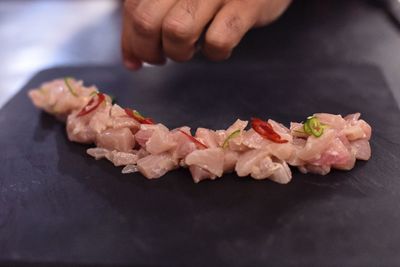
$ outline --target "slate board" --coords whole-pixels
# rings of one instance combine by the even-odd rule
[[[0,112],[0,263],[5,266],[45,264],[57,266],[141,265],[148,266],[171,265],[209,266],[258,265],[279,266],[300,265],[307,266],[400,265],[400,113],[379,70],[374,66],[337,64],[333,65],[299,66],[255,64],[245,65],[226,64],[200,65],[170,65],[165,68],[151,68],[132,74],[118,67],[69,67],[46,70],[36,75]],[[125,175],[106,161],[97,161],[85,155],[86,146],[68,142],[61,123],[34,108],[26,96],[27,89],[38,86],[42,82],[66,75],[84,79],[88,84],[97,84],[101,90],[115,95],[120,104],[133,107],[171,127],[183,125],[225,128],[237,118],[247,119],[254,115],[287,123],[291,120],[300,121],[313,112],[349,113],[360,111],[365,119],[373,126],[372,155],[370,162],[359,162],[351,172],[336,171],[325,177],[301,174],[295,171],[293,181],[286,186],[267,181],[259,181],[228,175],[217,181],[206,181],[194,185],[187,170],[175,171],[158,180],[149,181],[137,174]]]

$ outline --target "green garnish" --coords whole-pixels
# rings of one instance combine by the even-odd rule
[[[145,119],[138,111],[134,110],[133,111],[134,117],[135,115],[138,119],[139,117],[139,120],[144,120]]]
[[[305,134],[304,129],[303,131],[297,130],[293,130],[293,132],[300,134]],[[304,127],[304,126],[303,125],[303,127]]]
[[[130,117],[138,121],[139,123],[144,124],[154,124],[154,121],[150,118],[146,118],[141,115],[138,111],[127,108],[125,108],[125,113]]]
[[[94,91],[88,96],[92,97],[98,94],[100,92],[98,91]]]
[[[306,134],[311,135],[312,135],[312,132],[309,125],[309,119],[312,117],[308,117],[306,121],[303,126],[303,129]]]
[[[240,135],[241,130],[239,129],[233,132],[225,139],[223,143],[222,148],[224,148],[224,149],[228,147],[229,143],[230,140]]]
[[[69,80],[73,78],[70,77],[66,77],[65,76],[64,81],[68,89],[73,96],[78,97],[78,95],[74,90]]]
[[[309,116],[303,126],[303,131],[309,135],[312,135],[316,137],[320,137],[323,134],[325,126],[321,124],[319,120],[314,116]]]

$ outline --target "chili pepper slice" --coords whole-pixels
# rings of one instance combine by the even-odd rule
[[[325,127],[319,121],[317,117],[311,116],[312,117],[308,117],[303,127],[304,130],[307,134],[312,135],[316,137],[320,137],[323,134],[324,130]]]
[[[127,108],[125,108],[125,113],[130,117],[138,121],[139,123],[144,124],[154,124],[154,123],[153,119],[149,118],[146,118],[141,115],[138,111]]]
[[[224,149],[228,147],[229,143],[230,140],[240,135],[241,130],[239,129],[235,131],[230,134],[224,141],[222,145],[222,149],[223,147]]]
[[[309,119],[312,117],[308,117],[306,121],[303,125],[303,129],[306,134],[311,135],[312,135],[312,133],[309,123]]]
[[[92,92],[91,92],[89,96],[91,97],[95,96],[100,92],[96,90]]]
[[[201,149],[207,149],[208,147],[204,144],[196,139],[196,138],[181,130],[177,130],[180,132],[184,135],[190,140],[194,143],[195,143],[196,146]]]
[[[66,77],[65,76],[64,81],[69,91],[73,96],[78,97],[78,94],[75,92],[73,87],[72,86],[69,81],[72,78],[68,77]]]
[[[105,95],[101,93],[97,93],[97,95],[91,98],[91,99],[88,103],[77,115],[77,117],[80,117],[86,115],[90,113],[99,107],[105,100]]]
[[[282,138],[279,134],[275,132],[271,124],[258,118],[251,118],[251,124],[253,129],[259,134],[263,137],[276,143],[286,143],[289,141]]]

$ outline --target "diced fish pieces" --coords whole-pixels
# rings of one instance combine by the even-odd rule
[[[352,161],[352,157],[353,157],[352,153],[346,147],[339,138],[334,138],[329,144],[329,146],[321,155],[318,159],[312,160],[308,162],[312,164],[318,166],[327,165],[345,165],[347,162]]]
[[[153,133],[154,129],[140,129],[135,135],[135,139],[138,144],[142,147],[144,147],[146,146],[146,142],[149,140]]]
[[[368,141],[364,139],[360,139],[362,140],[358,140],[351,142],[351,146],[356,158],[360,160],[369,160],[371,156],[371,149],[370,145]]]
[[[239,119],[237,120],[236,120],[234,124],[233,124],[224,132],[222,141],[220,138],[220,145],[223,145],[226,139],[230,137],[230,138],[231,139],[227,140],[227,144],[230,150],[234,151],[241,152],[248,150],[248,147],[243,143],[244,139],[245,128],[247,127],[248,123],[248,121],[244,121]],[[230,136],[234,133],[236,132],[239,131],[239,134],[235,134],[235,136]]]
[[[136,154],[132,153],[123,152],[117,151],[113,150],[115,151],[112,151],[105,156],[108,160],[114,164],[114,166],[123,166],[132,165],[136,164],[138,160],[138,156]]]
[[[346,123],[345,119],[340,115],[331,114],[327,113],[317,113],[313,115],[322,123],[322,124],[327,125],[331,128],[338,129],[343,129]]]
[[[293,153],[295,153],[295,148],[292,143],[285,143],[281,144],[270,142],[266,148],[270,151],[271,155],[272,155],[282,160],[287,160],[291,158]]]
[[[269,178],[276,182],[283,183],[288,183],[291,179],[291,172],[287,165],[284,161],[272,157],[268,150],[253,150],[244,153],[240,156],[236,165],[236,171],[239,176],[247,176],[249,175],[253,178],[259,180]]]
[[[74,112],[68,116],[66,129],[69,140],[72,141],[82,143],[94,143],[97,134],[103,131],[112,126],[112,123],[109,115],[111,106],[108,102],[104,104],[100,105],[97,109],[90,113],[83,116],[77,116],[78,112]]]
[[[82,81],[77,81],[73,79],[68,79],[70,86],[73,88],[74,96],[68,88],[64,80],[59,79],[44,83],[40,88],[30,90],[28,94],[35,106],[42,109],[55,116],[64,122],[68,115],[75,110],[78,110],[84,107],[90,99],[90,94],[98,89],[94,87],[88,88],[84,87]]]
[[[115,150],[113,151],[104,148],[100,148],[96,147],[97,148],[91,148],[87,150],[87,154],[88,154],[93,157],[97,160],[104,158],[108,159],[110,161],[116,166],[121,166],[132,165],[136,164],[138,159],[138,155],[134,152],[133,151],[129,153],[125,152],[120,152]]]
[[[107,157],[105,156],[110,152],[109,150],[104,148],[100,148],[96,147],[97,148],[91,148],[87,149],[87,154],[88,154],[93,157],[97,160]]]
[[[267,146],[270,142],[258,134],[254,129],[251,129],[247,131],[244,134],[242,143],[246,146],[251,149],[260,149]]]
[[[197,149],[196,144],[190,140],[183,134],[178,130],[180,130],[185,132],[190,135],[190,128],[188,127],[182,127],[179,129],[172,130],[171,133],[172,138],[176,145],[171,152],[173,157],[177,159],[182,159],[184,158],[190,153]]]
[[[331,167],[326,165],[318,166],[313,165],[309,164],[305,164],[307,165],[299,166],[298,168],[300,172],[304,174],[311,173],[317,174],[320,175],[325,175],[329,173],[331,169]]]
[[[243,131],[247,127],[248,123],[248,121],[244,121],[244,120],[237,119],[226,131],[227,136],[228,136],[234,132],[238,130]]]
[[[214,180],[218,177],[217,176],[206,170],[200,167],[195,165],[191,165],[189,168],[189,170],[195,183],[199,183],[200,181],[208,179],[213,180]]]
[[[224,152],[224,162],[223,167],[224,173],[226,173],[234,171],[235,167],[239,157],[239,152],[230,150],[229,149],[225,149]]]
[[[271,157],[269,155],[259,159],[251,168],[250,176],[255,179],[260,180],[268,178],[280,168],[280,164],[278,164],[272,161]]]
[[[219,177],[221,177],[223,173],[224,161],[224,153],[222,148],[211,148],[207,149],[195,150],[185,157],[185,162],[187,166],[195,165],[202,168]]]
[[[96,139],[96,143],[98,147],[105,148],[109,150],[115,150],[123,152],[128,152],[134,149],[135,143],[134,135],[132,133],[129,128],[112,129],[112,128],[103,131],[97,134]]]
[[[274,131],[280,135],[282,139],[287,140],[290,144],[292,141],[292,136],[289,129],[282,124],[270,119],[268,121],[274,130]]]
[[[128,128],[133,132],[131,133],[136,133],[140,128],[140,123],[139,123],[134,119],[130,117],[126,114],[125,110],[120,107],[119,105],[115,104],[114,104],[111,109],[110,113],[112,120],[112,128],[118,129],[119,128]]]
[[[268,150],[257,149],[253,150],[252,150],[242,153],[239,157],[235,167],[235,170],[238,176],[242,177],[250,175],[254,170],[255,168],[259,168],[259,164],[261,160],[265,159],[266,157],[270,157],[270,154]]]
[[[198,140],[209,148],[215,148],[219,146],[218,143],[217,135],[216,135],[215,131],[203,128],[198,128],[195,135],[196,139]]]
[[[149,179],[159,178],[168,172],[179,167],[188,168],[195,183],[208,179],[214,180],[225,173],[235,171],[239,177],[250,176],[255,179],[268,179],[283,184],[288,183],[292,178],[289,165],[297,167],[303,173],[311,173],[325,175],[333,169],[348,170],[353,168],[357,160],[368,160],[371,156],[370,140],[372,132],[371,126],[360,118],[361,114],[357,113],[344,116],[326,113],[316,113],[304,123],[290,122],[290,129],[278,122],[271,119],[256,127],[257,132],[252,128],[246,130],[249,122],[238,119],[225,130],[214,130],[199,127],[192,138],[189,126],[184,126],[171,131],[161,123],[153,124],[152,120],[142,120],[138,117],[132,118],[123,107],[111,103],[111,98],[105,94],[98,93],[96,87],[85,87],[82,82],[71,78],[55,80],[45,83],[39,88],[31,90],[28,94],[34,105],[62,120],[66,120],[66,129],[69,140],[76,142],[90,144],[95,143],[97,147],[88,149],[86,153],[97,159],[106,158],[116,166],[125,166],[122,173],[140,172]],[[283,144],[278,140],[287,140]]]
[[[274,163],[277,164],[277,169],[273,172],[271,176],[267,177],[273,181],[281,184],[286,184],[290,182],[292,178],[292,174],[290,169],[288,165],[285,161],[279,161]]]
[[[159,154],[170,150],[176,146],[176,144],[173,137],[169,131],[166,127],[159,127],[154,129],[151,135],[145,144],[145,147],[148,152],[152,154]]]
[[[137,166],[140,173],[149,179],[154,179],[159,178],[168,172],[178,167],[178,162],[172,158],[169,153],[164,153],[155,155],[151,154],[142,158],[137,161]]]
[[[357,112],[358,113],[349,114],[344,117],[344,118],[346,121],[347,122],[355,121],[359,120],[359,119],[361,115],[361,113]]]
[[[323,135],[319,137],[309,136],[305,145],[299,152],[298,150],[297,156],[301,159],[305,161],[308,161],[314,159],[318,159],[321,155],[330,145],[332,141],[336,136],[336,131],[333,129],[326,129]]]

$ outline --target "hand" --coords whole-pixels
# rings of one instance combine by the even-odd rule
[[[233,50],[250,28],[267,25],[279,17],[290,4],[291,0],[125,0],[124,7],[122,41],[122,48],[125,65],[131,69],[139,69],[143,62],[160,65],[165,63],[166,57],[179,62],[189,61],[196,51],[196,43],[204,31],[205,36],[202,51],[210,60],[219,61],[229,58]]]

